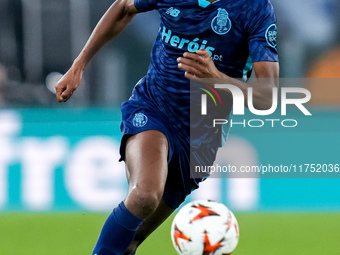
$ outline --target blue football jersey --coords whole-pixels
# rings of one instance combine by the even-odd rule
[[[161,21],[159,31],[151,53],[151,61],[145,82],[146,86],[136,88],[154,103],[156,108],[167,116],[174,128],[188,134],[189,119],[190,111],[189,107],[190,87],[190,82],[184,75],[184,71],[178,68],[177,58],[182,56],[184,52],[195,52],[200,49],[206,49],[211,56],[217,68],[222,72],[233,78],[241,78],[245,79],[250,76],[253,62],[264,61],[278,62],[278,58],[276,46],[276,37],[277,33],[276,18],[273,8],[269,0],[218,0],[212,3],[206,0],[135,0],[135,7],[141,12],[155,10],[159,12]]]

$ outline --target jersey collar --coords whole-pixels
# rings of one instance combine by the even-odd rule
[[[217,0],[213,2],[209,2],[208,0],[198,0],[198,5],[201,7],[205,8],[211,4],[213,4],[221,0]]]

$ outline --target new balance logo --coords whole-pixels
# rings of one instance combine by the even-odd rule
[[[166,11],[166,14],[168,14],[172,16],[173,17],[178,17],[178,16],[180,12],[181,11],[175,8],[171,7]]]

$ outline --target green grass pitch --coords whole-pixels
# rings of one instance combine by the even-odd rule
[[[233,255],[285,255],[289,254],[298,255],[340,255],[340,214],[334,213],[268,213],[260,214],[236,213],[240,228],[240,242]],[[102,225],[106,218],[106,214],[79,213],[29,214],[15,214],[1,213],[0,218],[0,254],[10,255],[90,255]],[[165,222],[140,248],[136,255],[177,255],[172,245],[169,232],[172,218]]]

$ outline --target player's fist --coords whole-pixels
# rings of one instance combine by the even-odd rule
[[[74,68],[71,67],[67,73],[59,80],[55,86],[56,92],[57,101],[60,102],[66,102],[73,94],[73,93],[78,87],[82,79],[82,75],[83,71],[78,69]]]

